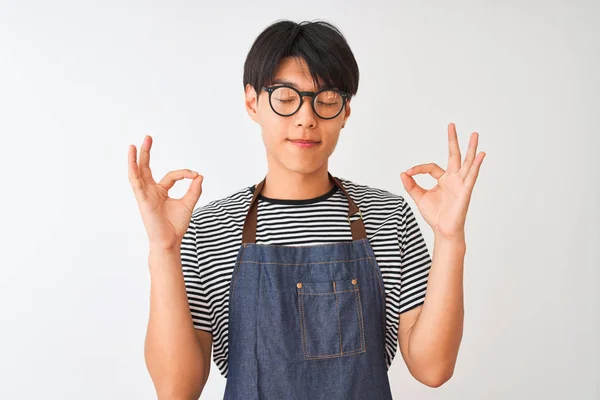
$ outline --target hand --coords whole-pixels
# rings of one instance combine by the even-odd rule
[[[188,228],[193,210],[202,192],[202,186],[203,176],[188,169],[177,170],[168,172],[158,184],[154,180],[149,165],[152,140],[151,136],[146,136],[140,150],[139,165],[136,159],[138,149],[133,145],[129,145],[128,162],[129,180],[133,189],[142,218],[147,232],[151,247],[156,247],[167,250],[179,249],[183,237]],[[176,181],[188,178],[193,180],[186,194],[180,199],[168,198],[168,190],[172,188]]]
[[[461,166],[461,157],[455,125],[451,123],[448,127],[449,155],[447,171],[443,169],[434,163],[418,165],[401,174],[403,184],[407,192],[417,205],[426,222],[431,226],[435,234],[443,238],[451,239],[464,238],[464,227],[471,196],[481,165],[486,154],[482,151],[476,155],[479,135],[475,131],[471,136],[467,152],[464,161]],[[428,191],[424,189],[416,183],[413,177],[419,174],[429,174],[438,181],[437,185]]]

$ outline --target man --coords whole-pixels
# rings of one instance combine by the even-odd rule
[[[150,241],[151,301],[145,352],[147,365],[160,399],[198,399],[209,375],[211,354],[226,382],[225,399],[391,399],[387,370],[395,355],[397,342],[410,373],[425,386],[438,387],[452,377],[463,330],[463,265],[465,250],[464,226],[470,198],[485,152],[477,154],[478,134],[473,134],[463,163],[454,124],[448,125],[449,161],[446,171],[435,164],[424,164],[409,169],[400,176],[406,190],[435,234],[432,260],[410,207],[402,196],[333,176],[328,169],[328,160],[351,113],[351,98],[357,93],[359,73],[357,63],[344,37],[334,26],[323,22],[299,23],[281,20],[261,32],[249,52],[244,67],[245,107],[250,117],[261,126],[269,168],[264,180],[193,210],[201,193],[202,175],[189,170],[170,171],[158,184],[153,180],[149,165],[152,137],[146,136],[137,161],[135,145],[129,148],[129,175]],[[183,199],[168,199],[168,191],[176,181],[187,178],[193,181]],[[423,173],[432,175],[439,183],[431,190],[423,190],[412,177]]]

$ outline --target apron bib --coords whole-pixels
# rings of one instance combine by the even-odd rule
[[[264,180],[256,186],[244,226],[242,240],[229,288],[228,369],[224,400],[341,400],[392,399],[385,359],[385,296],[382,275],[367,237],[361,213],[338,179],[329,174],[330,178],[349,200],[348,220],[352,234],[352,241],[310,246],[256,245],[258,196],[264,185]],[[351,221],[351,217],[357,212],[361,217]]]

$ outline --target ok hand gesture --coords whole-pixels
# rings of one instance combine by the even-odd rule
[[[436,236],[447,239],[459,239],[464,237],[464,229],[467,212],[471,196],[481,165],[486,154],[482,152],[477,153],[479,134],[474,132],[471,136],[469,146],[464,161],[461,165],[461,157],[455,125],[451,123],[448,127],[449,157],[447,171],[433,163],[418,165],[401,174],[403,184],[407,192],[417,205],[420,212],[425,220],[432,228]],[[429,174],[438,181],[437,185],[428,191],[424,189],[416,183],[413,177],[419,174]]]
[[[190,223],[192,212],[202,192],[202,186],[203,176],[188,169],[175,170],[167,173],[158,184],[154,181],[149,165],[152,140],[151,136],[146,136],[140,149],[139,164],[137,160],[137,148],[133,145],[129,145],[128,162],[128,176],[147,232],[151,247],[156,247],[167,250],[177,250]],[[193,180],[186,194],[181,199],[173,199],[168,196],[168,190],[172,188],[176,182],[185,178]]]

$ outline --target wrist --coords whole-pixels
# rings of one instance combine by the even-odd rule
[[[177,250],[169,248],[157,247],[150,247],[148,258],[149,264],[151,271],[157,267],[161,269],[165,268],[165,265],[175,265],[179,266],[181,261],[180,257],[181,257],[180,251],[178,248]]]
[[[465,241],[465,231],[461,230],[449,233],[447,232],[442,232],[441,230],[433,229],[434,237],[438,240],[443,240],[449,242],[456,242]]]
[[[450,236],[446,235],[442,235],[434,232],[434,241],[435,245],[447,248],[452,248],[456,250],[460,250],[465,251],[466,249],[466,241],[465,237],[464,232],[459,234]]]
[[[159,243],[149,242],[149,251],[151,254],[162,253],[180,253],[181,248],[182,240],[172,243]]]

